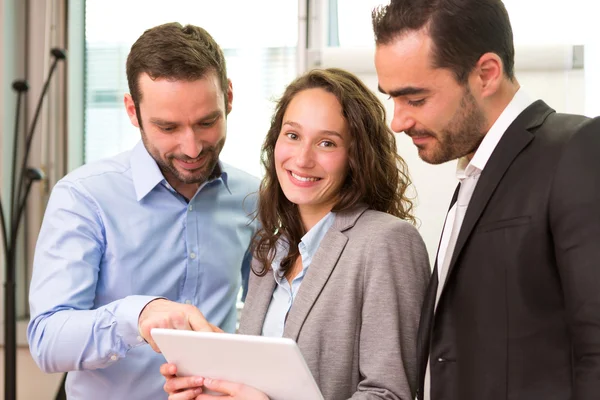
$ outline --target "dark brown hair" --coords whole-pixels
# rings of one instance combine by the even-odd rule
[[[253,272],[261,276],[271,269],[277,242],[280,238],[289,243],[289,252],[282,260],[280,272],[284,277],[291,268],[299,255],[298,244],[305,233],[297,206],[286,198],[277,179],[274,157],[274,149],[281,130],[285,112],[292,99],[301,91],[314,88],[321,88],[337,97],[349,129],[348,158],[348,173],[340,190],[339,199],[332,211],[339,212],[363,203],[373,210],[385,212],[413,222],[412,203],[405,194],[410,182],[405,161],[397,154],[396,139],[387,122],[385,108],[376,96],[354,75],[341,69],[331,68],[320,70],[312,70],[294,80],[287,88],[277,104],[262,150],[261,162],[266,172],[260,186],[257,215],[261,226],[254,239],[254,256],[263,266],[262,270]]]
[[[139,106],[142,96],[139,86],[139,78],[141,74],[147,73],[151,79],[165,78],[174,80],[193,81],[205,77],[207,73],[214,71],[218,78],[227,103],[228,82],[225,59],[221,48],[207,31],[200,27],[189,25],[183,26],[178,23],[174,22],[157,26],[145,31],[132,46],[126,62],[126,72],[130,93],[135,104],[138,120],[141,127],[141,122]]]
[[[426,29],[433,42],[433,67],[450,69],[454,74],[458,83],[465,83],[469,74],[483,54],[490,52],[497,54],[502,60],[505,75],[509,80],[514,80],[514,53],[513,34],[508,14],[501,0],[392,0],[389,5],[379,7],[373,10],[372,18],[375,40],[378,45],[387,45],[406,32]]]

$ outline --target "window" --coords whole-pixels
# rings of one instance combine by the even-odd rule
[[[529,44],[583,44],[596,36],[591,35],[590,28],[596,24],[595,18],[600,10],[600,4],[587,0],[503,0],[511,21],[516,45]],[[373,46],[373,38],[371,20],[371,12],[376,6],[389,4],[389,0],[363,0],[359,2],[352,0],[324,0],[330,2],[332,7],[337,13],[337,19],[331,22],[338,25],[339,47]]]
[[[386,5],[390,1],[374,0],[363,0],[359,2],[352,0],[335,0],[337,4],[339,44],[340,47],[374,47],[374,39],[371,18],[371,14],[373,9],[381,5]]]
[[[227,143],[221,155],[222,160],[257,176],[262,174],[259,161],[260,147],[268,129],[275,101],[282,93],[284,88],[296,75],[296,56],[298,24],[298,0],[262,0],[251,2],[240,0],[199,1],[195,0],[170,0],[167,5],[163,0],[86,0],[85,136],[84,141],[84,162],[91,162],[132,148],[140,137],[139,130],[131,125],[123,105],[123,94],[128,92],[125,70],[126,57],[132,44],[146,29],[162,23],[174,21],[203,26],[222,47],[227,61],[228,73],[233,84],[234,96],[233,109],[228,119],[228,132]]]

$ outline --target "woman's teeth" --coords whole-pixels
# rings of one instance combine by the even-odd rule
[[[296,179],[300,181],[307,182],[313,182],[318,180],[321,178],[309,177],[302,177],[290,171],[291,175]]]

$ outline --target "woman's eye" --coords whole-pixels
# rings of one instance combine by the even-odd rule
[[[291,132],[287,133],[286,132],[286,136],[290,139],[295,140],[299,137],[298,136],[296,133]]]
[[[323,141],[319,144],[323,147],[335,147],[335,143],[331,141]]]

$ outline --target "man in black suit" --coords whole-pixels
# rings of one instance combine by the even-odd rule
[[[509,18],[501,0],[392,0],[391,4],[373,11],[373,22],[376,41],[375,62],[381,91],[390,95],[394,102],[393,129],[411,136],[422,160],[435,164],[458,159],[457,175],[460,181],[446,220],[433,274],[422,313],[419,340],[420,374],[419,399],[446,400],[600,400],[600,119],[557,113],[542,101],[529,98],[514,76],[514,46]]]

